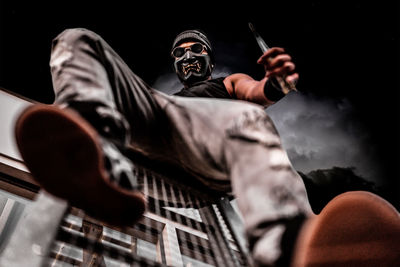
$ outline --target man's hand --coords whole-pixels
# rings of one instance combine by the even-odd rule
[[[227,76],[224,80],[224,84],[229,94],[234,98],[259,104],[266,107],[276,102],[286,94],[283,90],[281,83],[285,77],[287,84],[295,85],[299,77],[298,73],[295,72],[295,64],[291,61],[291,57],[287,54],[285,52],[283,48],[275,47],[270,49],[266,52],[258,59],[257,63],[264,65],[266,73],[266,77],[259,81],[254,80],[253,78],[246,74],[238,73]],[[273,84],[268,82],[269,77],[279,77],[282,79],[277,79],[279,83],[280,88],[276,88],[276,86],[265,86]],[[278,97],[274,91],[278,92],[279,96]],[[273,90],[265,90],[269,88]]]
[[[280,76],[285,78],[287,83],[296,84],[299,78],[299,74],[295,72],[295,65],[292,61],[290,55],[286,54],[283,48],[277,47],[273,47],[264,53],[257,61],[258,64],[263,64],[266,72],[266,77],[276,76]]]

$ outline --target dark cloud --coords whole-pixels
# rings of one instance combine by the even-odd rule
[[[308,173],[299,173],[303,179],[306,187],[309,200],[313,211],[318,214],[327,203],[340,194],[351,191],[358,191],[360,190],[370,192],[382,197],[398,209],[400,209],[400,205],[396,200],[395,192],[390,188],[379,186],[356,174],[353,168],[348,168],[334,167],[329,169],[322,169],[314,170]]]
[[[305,172],[317,169],[330,168],[334,166],[347,167],[355,168],[355,172],[374,182],[380,182],[377,177],[380,177],[380,167],[378,163],[376,149],[369,133],[358,120],[350,103],[345,99],[336,100],[328,98],[315,97],[309,94],[295,93],[290,94],[280,101],[266,110],[273,120],[281,136],[283,144],[288,153],[288,155],[296,169]]]

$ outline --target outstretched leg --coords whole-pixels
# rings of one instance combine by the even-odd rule
[[[235,119],[227,132],[228,136],[227,147],[231,165],[231,178],[233,191],[237,197],[238,206],[245,219],[244,224],[249,243],[255,262],[261,266],[287,266],[297,233],[303,222],[312,213],[302,179],[292,167],[288,157],[282,146],[278,133],[274,126],[272,121],[262,109],[250,107]]]
[[[100,36],[93,32],[85,29],[67,29],[53,40],[50,64],[55,95],[55,104],[75,109],[86,119],[104,136],[126,144],[132,141],[137,142],[145,139],[150,134],[161,127],[165,120],[163,113],[153,96],[154,92],[141,78],[134,74],[119,56]]]
[[[18,120],[16,130],[17,141],[22,157],[35,178],[45,189],[59,197],[65,198],[75,206],[85,209],[89,214],[101,219],[120,224],[132,223],[143,213],[145,205],[144,197],[139,191],[132,163],[124,154],[125,147],[135,142],[140,143],[144,151],[153,132],[158,133],[157,129],[163,126],[165,121],[159,106],[153,98],[153,92],[139,77],[135,75],[121,59],[100,36],[86,29],[68,29],[61,33],[53,42],[50,64],[55,94],[55,105],[36,105],[27,109]],[[157,144],[157,139],[151,141]]]
[[[293,168],[282,146],[279,135],[270,118],[260,106],[243,102],[192,98],[187,100],[175,96],[166,110],[180,134],[180,149],[176,149],[181,163],[204,183],[212,189],[222,191],[232,189],[244,219],[244,224],[246,233],[252,253],[257,264],[261,266],[286,266],[284,260],[289,259],[294,240],[303,221],[312,214],[304,184],[301,178]]]

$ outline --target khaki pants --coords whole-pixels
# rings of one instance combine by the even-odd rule
[[[64,106],[74,107],[73,103],[96,103],[105,120],[117,122],[123,135],[118,137],[128,146],[139,151],[149,157],[178,164],[206,185],[215,190],[232,191],[237,199],[238,205],[243,217],[246,232],[255,261],[263,265],[275,265],[282,254],[282,238],[291,223],[309,215],[311,211],[302,179],[293,169],[285,151],[283,150],[279,136],[271,120],[261,106],[237,100],[221,100],[201,98],[187,98],[167,95],[152,89],[135,74],[100,36],[86,29],[67,29],[54,39],[50,63],[56,99],[54,103]],[[101,129],[97,122],[89,120],[101,134],[108,129]]]

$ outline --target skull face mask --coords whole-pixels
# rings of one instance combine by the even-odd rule
[[[184,55],[180,58],[176,58],[174,64],[175,71],[180,79],[185,85],[189,85],[200,81],[207,80],[211,76],[212,66],[210,56],[207,54],[201,54],[195,53],[191,51],[186,51]]]
[[[211,46],[206,36],[201,32],[194,30],[190,30],[182,33],[177,36],[174,42],[173,49],[171,54],[174,59],[174,68],[180,80],[185,86],[189,86],[194,83],[208,79],[211,77],[211,73],[214,66],[213,62]],[[183,46],[178,45],[188,42],[191,42],[191,44]]]

